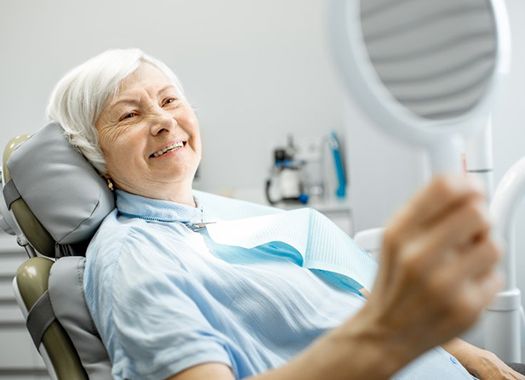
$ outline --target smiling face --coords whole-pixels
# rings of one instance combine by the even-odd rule
[[[194,205],[191,190],[193,179],[201,157],[201,142],[198,121],[189,104],[181,97],[179,92],[173,84],[159,69],[148,63],[142,63],[139,68],[121,82],[117,95],[108,101],[96,123],[100,146],[106,161],[107,173],[117,187],[128,192],[152,198],[169,200]]]

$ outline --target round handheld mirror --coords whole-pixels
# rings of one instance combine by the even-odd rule
[[[333,29],[334,49],[347,89],[375,123],[388,132],[416,144],[423,145],[428,151],[433,172],[460,172],[462,167],[461,160],[463,138],[485,124],[501,77],[507,72],[510,50],[505,10],[502,1],[478,0],[332,0],[330,22]]]

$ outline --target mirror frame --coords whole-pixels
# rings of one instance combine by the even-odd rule
[[[360,0],[330,0],[329,23],[331,30],[332,49],[335,54],[335,60],[343,79],[345,89],[366,112],[369,117],[381,128],[388,133],[419,144],[431,145],[437,141],[455,135],[467,136],[486,123],[492,108],[492,102],[501,88],[501,81],[510,70],[510,30],[504,0],[485,0],[492,9],[494,18],[496,34],[496,60],[493,74],[489,81],[485,94],[473,108],[463,115],[452,119],[432,120],[422,118],[412,113],[393,97],[381,81],[370,62],[367,49],[364,43],[360,21]]]

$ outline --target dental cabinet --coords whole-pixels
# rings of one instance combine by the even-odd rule
[[[339,199],[335,197],[312,199],[306,204],[294,203],[277,203],[274,207],[289,210],[306,207],[315,209],[326,216],[345,232],[351,236],[355,233],[354,229],[352,208],[349,196],[343,199]],[[261,204],[268,207],[268,203],[263,192],[258,188],[237,188],[222,193],[222,195],[238,199]]]
[[[277,205],[277,207],[287,209],[287,210],[296,208],[307,207],[315,209],[323,214],[327,217],[345,232],[351,236],[354,235],[352,219],[352,211],[349,203],[347,199],[343,200],[332,199],[330,200],[314,201],[304,205],[296,204],[298,205]]]

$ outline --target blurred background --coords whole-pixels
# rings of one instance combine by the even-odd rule
[[[389,218],[423,182],[425,163],[421,153],[379,132],[344,92],[333,63],[328,28],[326,0],[274,0],[148,0],[75,1],[57,0],[0,0],[0,105],[3,115],[0,130],[0,144],[2,148],[14,135],[34,132],[45,124],[45,109],[52,87],[68,70],[108,48],[137,47],[167,63],[177,73],[199,117],[203,139],[204,154],[195,188],[258,202],[267,202],[263,191],[275,165],[275,148],[287,146],[291,135],[295,151],[304,159],[311,162],[308,184],[315,180],[317,173],[323,180],[322,196],[315,200],[311,197],[310,204],[326,213],[351,234],[367,228],[382,226]],[[493,111],[495,176],[495,184],[510,166],[525,154],[525,1],[507,0],[512,36],[513,54],[511,74],[504,87],[504,95]],[[9,327],[18,323],[10,317],[11,296],[5,284],[10,283],[15,262],[12,241],[4,238],[0,243],[0,300],[0,378],[35,378],[40,372],[27,372],[10,348],[17,338]],[[336,197],[337,176],[327,137],[333,131],[337,134],[346,177],[346,197]],[[525,207],[519,212],[517,237],[519,277],[522,295],[525,291],[525,233]]]

